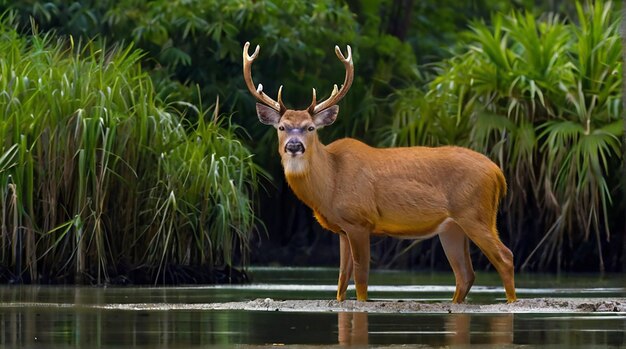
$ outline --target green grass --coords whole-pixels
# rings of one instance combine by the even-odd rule
[[[62,40],[50,35],[21,36],[15,31],[12,19],[6,16],[0,23],[0,134],[2,138],[0,162],[0,208],[1,212],[0,263],[23,279],[36,282],[42,278],[58,278],[83,282],[106,282],[121,272],[121,266],[147,266],[155,283],[163,279],[167,265],[177,264],[210,267],[233,264],[235,253],[245,256],[248,241],[255,222],[252,206],[258,171],[250,153],[240,142],[227,118],[217,118],[191,104],[173,101],[166,103],[159,99],[150,78],[140,67],[141,52],[130,47],[100,45],[95,42],[76,42],[71,38]],[[196,124],[184,125],[187,114],[193,114]]]

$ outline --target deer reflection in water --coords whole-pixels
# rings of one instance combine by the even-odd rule
[[[448,333],[447,338],[447,344],[453,345],[466,344],[471,344],[472,330],[471,324],[472,317],[476,320],[486,320],[487,324],[480,323],[474,330],[474,337],[479,343],[492,344],[513,344],[513,314],[491,314],[480,318],[467,314],[450,314],[445,324],[445,328]],[[482,338],[477,338],[479,336]]]
[[[442,338],[442,342],[448,345],[465,345],[473,343],[475,344],[513,344],[513,322],[514,314],[493,314],[479,317],[468,314],[450,314],[446,319],[440,333],[446,337]],[[368,313],[362,312],[340,312],[338,315],[338,343],[343,346],[365,346],[369,344],[369,326]],[[471,327],[472,317],[476,320],[474,329]]]
[[[340,312],[338,315],[338,341],[340,345],[350,346],[351,345],[368,345],[368,313],[362,312]]]

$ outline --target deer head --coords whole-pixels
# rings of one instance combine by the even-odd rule
[[[344,82],[339,90],[336,84],[329,98],[317,104],[316,91],[313,87],[312,102],[306,110],[297,110],[287,109],[282,101],[282,85],[278,91],[278,102],[274,100],[264,93],[262,83],[256,89],[251,75],[251,65],[257,57],[260,49],[258,44],[253,54],[249,55],[249,42],[245,42],[243,53],[243,63],[244,79],[249,90],[258,101],[256,108],[260,123],[274,126],[277,130],[279,142],[279,150],[286,171],[299,172],[304,169],[309,152],[306,151],[311,147],[319,143],[316,131],[325,126],[332,124],[336,119],[339,109],[337,103],[346,95],[353,81],[354,69],[352,58],[351,47],[347,45],[347,57],[343,55],[339,47],[335,45],[335,54],[344,65],[346,72]]]

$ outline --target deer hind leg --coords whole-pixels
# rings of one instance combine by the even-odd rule
[[[517,299],[516,296],[514,282],[514,272],[513,253],[500,241],[495,224],[495,218],[492,224],[487,224],[475,219],[459,219],[458,222],[468,236],[480,249],[484,253],[500,275],[506,292],[507,302],[511,303]]]
[[[441,227],[442,232],[439,235],[440,240],[446,256],[451,266],[455,276],[456,284],[456,289],[452,301],[454,303],[462,303],[474,283],[475,275],[472,264],[469,251],[469,241],[464,232],[458,224],[451,220],[445,223],[445,226]]]
[[[338,284],[337,295],[336,297],[338,301],[343,301],[346,297],[346,291],[350,280],[352,276],[353,264],[352,255],[348,238],[345,234],[340,234],[340,266]]]

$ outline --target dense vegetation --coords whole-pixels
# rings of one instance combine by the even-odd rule
[[[587,243],[585,249],[578,249],[577,244],[593,239],[598,268],[604,270],[603,241],[611,241],[611,230],[617,228],[611,212],[623,201],[619,190],[620,138],[623,132],[623,121],[621,117],[621,48],[618,23],[611,2],[584,7],[577,4],[577,17],[571,22],[553,13],[539,18],[527,12],[494,15],[489,26],[481,21],[473,22],[465,40],[467,49],[436,66],[436,75],[428,84],[426,91],[405,90],[400,92],[392,125],[387,135],[388,143],[394,145],[431,144],[459,144],[471,147],[491,156],[506,171],[509,187],[506,211],[509,237],[517,254],[523,256],[521,268],[535,264],[543,269],[555,261],[558,268],[575,261],[575,256],[594,254]],[[527,244],[528,233],[540,232],[541,240]]]
[[[255,209],[270,234],[255,241],[252,258],[260,262],[309,263],[333,261],[336,242],[331,234],[320,232],[307,210],[297,203],[282,180],[272,131],[259,124],[241,75],[241,44],[248,40],[263,47],[253,75],[271,95],[282,83],[288,107],[308,106],[311,86],[324,96],[342,77],[342,67],[331,52],[333,44],[353,46],[357,76],[349,95],[342,102],[338,122],[322,134],[327,141],[349,135],[380,146],[460,144],[488,154],[506,170],[510,190],[502,210],[500,229],[506,243],[513,249],[518,267],[536,270],[620,270],[624,255],[623,189],[619,185],[620,139],[623,135],[621,96],[622,71],[617,4],[608,1],[552,2],[481,0],[471,1],[317,0],[313,1],[191,0],[12,1],[0,0],[0,10],[13,10],[21,34],[9,33],[26,48],[44,40],[57,60],[71,60],[73,64],[50,64],[60,71],[49,77],[78,76],[62,70],[92,61],[94,76],[113,58],[122,60],[104,82],[79,81],[92,100],[57,98],[60,119],[78,122],[76,111],[96,103],[103,85],[120,86],[116,81],[143,81],[127,90],[139,94],[105,109],[125,116],[123,124],[149,117],[169,120],[170,133],[160,121],[136,126],[163,133],[156,145],[146,139],[128,136],[104,162],[104,180],[110,187],[98,187],[101,150],[91,150],[95,168],[73,173],[71,198],[48,219],[51,200],[44,191],[30,191],[34,207],[23,206],[18,227],[43,236],[24,240],[24,250],[38,246],[40,258],[22,251],[24,263],[46,265],[53,260],[67,270],[77,270],[78,251],[92,259],[90,268],[108,270],[123,254],[131,265],[152,265],[158,275],[160,266],[173,263],[219,265],[231,263],[233,246],[239,246],[236,257],[244,257],[254,220],[251,207],[258,169],[237,139],[248,132],[252,137],[246,144],[272,179],[261,192],[261,205]],[[385,240],[374,245],[373,258],[377,265],[435,265],[444,258],[433,240],[408,250],[412,242]],[[5,138],[2,177],[5,202],[13,187],[12,179],[22,161],[20,133],[13,132],[11,138]],[[246,132],[223,121],[214,123],[205,112],[218,95],[221,106]],[[27,119],[35,136],[53,125],[66,130],[50,133],[56,137],[80,131],[63,123]],[[94,149],[106,149],[106,123],[94,124]],[[52,167],[62,157],[38,155],[33,165]],[[88,227],[90,243],[79,245],[82,224]],[[139,105],[159,111],[131,118]],[[66,157],[78,160],[78,148],[64,149]],[[114,213],[112,202],[125,204],[121,218]],[[27,150],[46,137],[28,136]],[[213,169],[217,160],[227,162],[219,176]],[[140,257],[129,252],[131,245],[147,253]],[[46,93],[52,93],[61,82],[54,80]],[[3,90],[11,83],[4,75],[0,80]],[[115,140],[127,128],[115,126]],[[14,252],[5,240],[8,259]],[[215,174],[216,179],[207,179],[199,173]],[[110,205],[103,209],[98,200]]]
[[[228,121],[214,119],[199,107],[180,101],[163,102],[157,98],[154,86],[139,64],[142,55],[131,47],[114,46],[102,47],[91,42],[56,39],[51,35],[18,36],[12,20],[5,18],[0,24],[0,107],[3,114],[0,124],[4,152],[0,164],[0,206],[2,217],[0,262],[14,274],[7,277],[14,281],[33,281],[122,282],[132,273],[136,282],[170,282],[184,276],[171,266],[204,266],[207,270],[214,266],[231,264],[234,250],[245,248],[254,224],[251,195],[256,185],[257,166],[252,163],[250,153],[223,124]],[[180,112],[194,113],[197,123],[186,125],[186,115]]]

